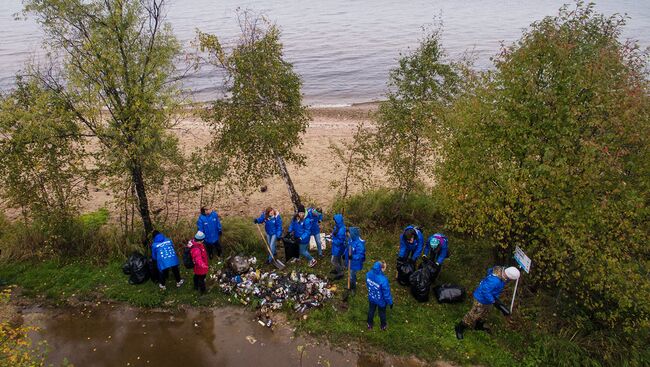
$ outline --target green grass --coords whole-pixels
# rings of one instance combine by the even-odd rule
[[[554,310],[547,294],[527,295],[525,305],[507,321],[495,309],[487,319],[493,331],[491,335],[469,330],[462,341],[456,340],[453,327],[470,307],[471,293],[489,267],[493,265],[491,248],[488,243],[450,235],[451,257],[445,261],[438,283],[454,283],[465,287],[468,292],[466,301],[459,304],[438,305],[433,298],[427,303],[416,303],[407,288],[401,286],[394,280],[399,231],[403,225],[419,215],[432,221],[422,223],[426,233],[439,229],[437,207],[423,198],[411,200],[405,217],[383,209],[374,201],[379,201],[396,210],[394,194],[379,191],[367,200],[356,198],[349,202],[348,225],[361,225],[363,238],[367,241],[367,261],[358,276],[358,292],[345,303],[342,299],[343,291],[323,307],[310,311],[306,320],[294,313],[289,305],[284,310],[300,331],[342,345],[355,341],[398,355],[415,355],[428,361],[447,360],[463,364],[479,364],[488,366],[597,365],[571,338],[572,333],[560,334],[552,323]],[[212,306],[226,305],[230,299],[215,288],[202,297],[191,286],[191,270],[180,267],[187,284],[178,290],[172,284],[164,293],[150,281],[140,285],[129,285],[121,269],[125,254],[106,247],[106,252],[122,253],[119,260],[97,261],[96,257],[83,260],[11,261],[0,262],[0,284],[17,284],[27,296],[43,296],[55,303],[64,304],[79,300],[115,300],[141,307]],[[389,331],[366,331],[367,295],[365,287],[365,274],[375,260],[386,260],[395,303],[394,310],[388,310]],[[248,218],[224,218],[223,248],[227,254],[242,253],[256,256],[263,262],[265,256],[259,235]],[[184,222],[163,230],[179,245],[193,235],[194,223]],[[327,256],[313,269],[307,267],[304,261],[288,266],[288,270],[311,271],[325,278],[331,267]],[[104,213],[99,211],[83,221],[101,226],[108,232],[103,220]],[[504,301],[510,299],[512,290],[510,285],[501,297]],[[345,279],[338,282],[339,289],[345,288]],[[274,271],[270,265],[263,265],[264,271]],[[103,252],[102,257],[111,257]],[[231,298],[232,303],[241,305]]]

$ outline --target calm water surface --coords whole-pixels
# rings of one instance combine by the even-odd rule
[[[197,28],[220,35],[224,39],[233,39],[237,33],[236,11],[238,7],[264,13],[281,27],[287,57],[304,79],[305,102],[313,104],[342,104],[380,99],[383,95],[389,69],[394,66],[399,53],[415,45],[422,34],[422,27],[432,24],[437,16],[442,20],[444,28],[443,41],[451,57],[458,57],[470,50],[476,58],[476,67],[481,69],[490,68],[490,57],[496,54],[502,41],[510,43],[519,38],[521,31],[534,21],[555,13],[566,0],[414,0],[405,1],[373,0],[262,0],[246,1],[224,0],[170,0],[168,16],[176,34],[188,50]],[[33,20],[15,21],[13,14],[21,10],[21,0],[0,0],[0,89],[12,87],[15,74],[23,67],[25,62],[42,53],[40,45],[42,35]],[[631,18],[622,36],[639,40],[643,47],[650,46],[650,0],[602,0],[597,2],[597,10],[606,14],[627,13]],[[188,76],[184,86],[193,91],[195,100],[207,100],[218,95],[220,79],[207,69]]]

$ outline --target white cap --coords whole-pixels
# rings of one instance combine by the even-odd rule
[[[520,271],[515,267],[509,267],[505,269],[505,273],[508,279],[515,280],[519,278],[520,276]]]

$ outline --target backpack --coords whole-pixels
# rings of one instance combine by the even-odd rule
[[[191,253],[191,248],[186,246],[183,251],[183,255],[182,258],[184,266],[189,269],[193,269],[194,268],[194,264]]]

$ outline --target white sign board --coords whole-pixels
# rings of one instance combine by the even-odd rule
[[[526,273],[530,273],[531,261],[531,259],[527,256],[526,255],[521,248],[517,246],[515,250],[514,257],[515,259],[518,263],[526,272]]]

